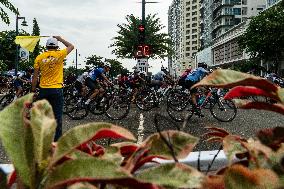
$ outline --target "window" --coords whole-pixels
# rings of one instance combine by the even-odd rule
[[[195,18],[192,18],[192,21],[197,21],[197,17],[193,17]]]
[[[192,47],[192,50],[197,50],[197,47]]]
[[[195,15],[197,15],[197,11],[193,12],[192,13],[193,17]]]
[[[190,51],[190,47],[186,47],[186,51]]]
[[[196,27],[197,25],[197,23],[193,23],[192,26],[192,27]]]
[[[190,5],[190,1],[188,1],[187,3],[186,1],[186,6]]]
[[[197,8],[196,4],[195,6],[192,7],[192,10],[198,9]]]
[[[197,44],[197,41],[192,41],[192,44]]]
[[[192,39],[196,39],[197,37],[197,35],[193,35],[192,38]]]
[[[190,57],[190,53],[186,53],[186,57]]]
[[[187,6],[186,11],[190,11],[190,7],[188,7]]]
[[[186,45],[190,45],[190,42],[186,42]]]
[[[186,40],[189,40],[190,38],[190,36],[186,36]]]
[[[197,29],[192,29],[192,33],[196,33],[197,31]]]
[[[186,19],[186,22],[190,22],[190,19]]]
[[[197,3],[197,0],[193,0],[192,3],[193,4]]]
[[[190,17],[190,13],[188,13],[187,12],[186,17]]]

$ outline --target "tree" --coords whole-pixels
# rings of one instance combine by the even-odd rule
[[[123,69],[122,63],[114,59],[105,59],[105,61],[110,63],[111,64],[111,68],[109,74],[110,77],[114,77],[121,73],[124,68]]]
[[[103,62],[102,59],[104,58],[96,55],[92,55],[86,58],[88,60],[84,61],[86,62],[86,65],[87,69],[91,69],[97,67],[103,66]]]
[[[0,60],[1,60],[6,64],[8,69],[11,69],[15,67],[15,59],[16,49],[16,45],[14,41],[16,37],[16,32],[12,30],[10,31],[4,31],[0,32]],[[19,33],[19,35],[31,35],[29,34],[23,30],[22,29]]]
[[[30,57],[30,61],[33,63],[36,57],[40,54],[41,50],[41,48],[39,44],[39,42],[38,42],[33,52],[34,53],[31,53]],[[40,36],[40,29],[37,22],[36,18],[34,18],[33,21],[33,28],[32,35],[35,36]]]
[[[244,34],[240,37],[238,41],[241,49],[252,56],[254,58],[262,59],[266,61],[272,61],[274,65],[275,70],[278,70],[280,58],[283,56],[284,48],[284,32],[283,34],[284,26],[284,16],[283,12],[284,6],[284,1],[280,2],[280,3],[264,11],[257,16],[252,19],[247,29]]]
[[[119,27],[118,36],[113,37],[114,43],[109,46],[116,48],[111,52],[120,58],[134,58],[136,55],[137,48],[140,44],[139,39],[139,32],[138,28],[141,23],[141,21],[139,18],[132,15],[127,15],[126,18],[127,23],[120,24],[116,25]],[[167,34],[159,32],[165,27],[161,23],[160,18],[156,18],[156,14],[152,15],[148,15],[145,20],[145,44],[150,46],[150,52],[151,50],[150,58],[156,59],[157,58],[161,58],[163,59],[173,52],[170,46],[171,42]]]
[[[8,15],[5,11],[2,6],[6,7],[7,8],[12,12],[16,14],[19,14],[18,10],[16,9],[14,5],[7,0],[0,0],[0,4],[3,4],[0,7],[0,14],[1,20],[5,23],[9,25],[10,24],[10,20]]]

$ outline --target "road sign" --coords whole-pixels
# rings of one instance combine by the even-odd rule
[[[19,52],[20,60],[24,61],[28,61],[29,59],[29,51],[24,48],[20,48]]]

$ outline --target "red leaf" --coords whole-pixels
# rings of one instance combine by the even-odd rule
[[[9,176],[8,179],[8,183],[7,184],[10,189],[15,182],[16,182],[17,176],[15,169]]]
[[[231,134],[224,129],[216,127],[215,127],[208,126],[204,128],[211,130],[218,131],[225,134]]]
[[[145,164],[145,163],[154,162],[156,163],[157,162],[152,160],[155,158],[165,159],[161,156],[148,156],[145,158],[140,160],[135,166],[132,171],[132,173],[133,173]]]
[[[276,127],[274,128],[269,128],[263,129],[259,131],[258,130],[257,136],[260,140],[262,143],[276,151],[280,148],[282,142],[283,144],[284,142],[284,128],[282,127]]]
[[[138,148],[138,146],[136,145],[131,145],[127,146],[124,146],[120,148],[120,152],[123,157],[128,157],[132,155]]]
[[[230,134],[227,134],[219,132],[207,132],[209,133],[205,133],[203,136],[203,137],[207,137],[214,136],[223,138],[227,136],[228,135]]]
[[[255,87],[241,86],[237,86],[232,89],[225,95],[224,99],[230,99],[243,97],[252,96],[261,96],[268,97],[275,100],[280,101],[279,97],[276,95],[261,89]]]
[[[92,140],[96,140],[104,138],[120,139],[130,139],[124,136],[119,134],[119,132],[114,132],[116,131],[109,129],[105,128],[100,130],[96,133],[96,134],[92,139]],[[119,127],[116,128],[119,129]],[[114,127],[113,125],[112,127]]]
[[[279,104],[271,104],[263,102],[248,102],[241,100],[237,100],[239,101],[235,101],[237,106],[243,109],[253,109],[266,110],[276,112],[284,115],[284,105],[277,103]]]

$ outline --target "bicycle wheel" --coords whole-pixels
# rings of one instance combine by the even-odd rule
[[[150,90],[144,90],[142,91],[136,95],[136,100],[135,102],[137,107],[141,110],[148,111],[155,107],[155,97],[154,93]]]
[[[126,117],[128,114],[130,110],[130,103],[129,99],[125,96],[124,95],[120,96],[114,95],[110,101],[109,103],[110,105],[106,111],[106,113],[105,111],[107,117],[113,120],[120,120]]]
[[[222,98],[218,98],[212,103],[210,108],[210,112],[214,118],[218,120],[218,121],[225,122],[229,122],[233,120],[236,116],[237,112],[237,109],[235,105],[232,100],[225,100]]]
[[[14,98],[14,95],[12,94],[7,94],[3,96],[0,101],[0,110],[4,109],[4,108],[12,102]]]
[[[65,95],[64,93],[64,97],[63,112],[64,114],[68,113],[68,112],[76,102],[74,102],[75,97],[74,99],[73,97],[75,96],[70,93],[66,93]]]
[[[109,98],[105,95],[99,99],[97,98],[93,99],[89,104],[88,108],[91,113],[95,115],[100,115],[104,114],[109,107]]]
[[[70,102],[70,106],[68,106],[68,110],[67,114],[71,119],[76,120],[80,120],[84,118],[88,115],[88,112],[87,105],[85,105],[85,101],[81,99],[76,96],[75,96],[71,98],[69,102]]]
[[[172,90],[167,97],[167,106],[169,106],[174,109],[176,108],[176,110],[182,109],[186,107],[187,106],[189,102],[190,96],[189,94],[179,90]]]
[[[178,122],[182,122],[187,119],[188,120],[192,117],[193,113],[193,105],[192,107],[191,103],[187,103],[187,106],[181,105],[183,106],[174,106],[168,105],[167,108],[168,115],[174,120]]]

